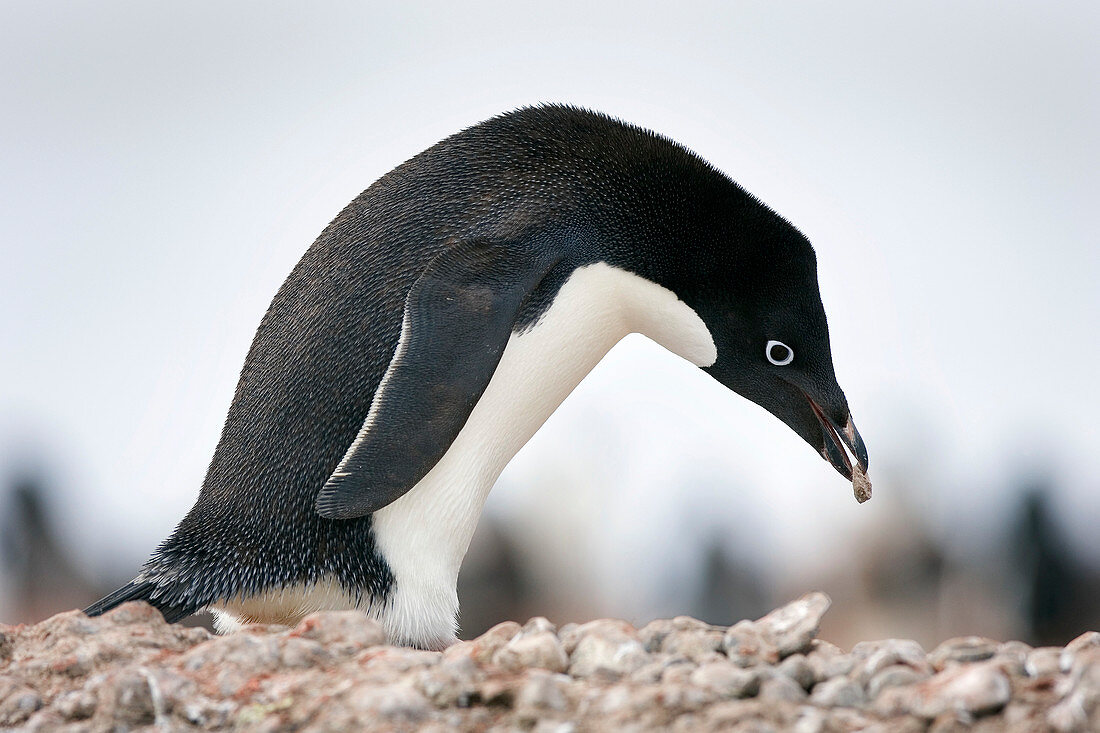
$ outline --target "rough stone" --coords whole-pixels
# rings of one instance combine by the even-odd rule
[[[1027,656],[1024,665],[1024,671],[1030,677],[1040,677],[1060,674],[1069,670],[1070,664],[1065,664],[1066,660],[1063,656],[1063,649],[1055,647],[1042,647],[1033,649]]]
[[[829,597],[823,593],[814,592],[771,612],[757,621],[756,625],[765,639],[776,648],[781,658],[795,653],[808,651],[820,628],[821,620],[831,604]]]
[[[545,716],[548,711],[563,712],[568,709],[568,701],[565,691],[569,681],[568,677],[540,670],[532,670],[528,674],[525,682],[519,691],[516,701],[516,711],[519,716],[537,720]]]
[[[574,647],[569,668],[570,674],[577,677],[587,677],[597,673],[613,676],[619,676],[630,673],[644,665],[648,660],[648,656],[634,629],[627,624],[605,624],[600,621],[578,627],[575,632],[579,638]]]
[[[752,697],[757,694],[760,688],[760,674],[754,671],[745,669],[732,664],[727,661],[703,664],[691,672],[688,678],[691,684],[714,691],[721,697],[732,698]]]
[[[766,639],[757,625],[750,621],[740,621],[728,629],[723,640],[723,646],[728,658],[739,666],[748,667],[760,664],[773,664],[778,662],[780,658],[779,652],[775,645]]]
[[[815,684],[835,677],[848,675],[855,665],[855,658],[845,653],[838,647],[822,640],[815,641],[806,657],[807,662],[813,672]]]
[[[863,705],[866,701],[866,696],[863,687],[857,683],[845,677],[835,677],[821,682],[814,686],[810,699],[812,703],[824,707],[857,707]]]
[[[950,663],[966,663],[986,660],[992,658],[998,650],[1000,645],[998,642],[982,637],[972,636],[949,639],[938,646],[929,654],[929,661],[937,671],[944,669]]]
[[[386,643],[385,633],[379,624],[361,613],[353,611],[332,611],[309,614],[291,631],[290,635],[321,643],[334,652],[348,653],[352,650],[381,645]]]
[[[875,675],[887,667],[897,665],[907,666],[924,677],[931,675],[933,669],[923,649],[917,642],[910,640],[889,639],[872,642],[861,642],[853,648],[852,655],[857,661],[852,673],[861,684],[867,686]]]
[[[1090,649],[1100,648],[1100,632],[1094,631],[1088,631],[1078,636],[1066,645],[1065,651],[1075,653]]]
[[[778,665],[777,670],[780,674],[790,678],[806,691],[810,690],[816,682],[816,676],[805,655],[801,654],[793,654],[785,659]]]
[[[568,667],[569,659],[556,635],[551,631],[534,631],[516,636],[496,652],[491,659],[493,663],[514,671],[523,668],[536,667],[556,672],[563,672]]]
[[[776,701],[801,702],[807,699],[808,695],[804,689],[788,677],[776,674],[761,681],[758,694],[761,699]]]
[[[871,678],[866,687],[867,695],[872,700],[878,697],[883,690],[893,687],[912,685],[928,678],[928,674],[920,672],[906,665],[891,665],[880,670]]]
[[[900,694],[912,694],[908,706],[909,711],[923,718],[932,719],[946,712],[959,712],[978,716],[996,712],[1005,706],[1011,697],[1011,685],[1003,671],[994,664],[980,663],[965,666],[953,667],[940,673],[920,684],[906,690],[893,689],[888,692]]]
[[[456,644],[442,653],[386,646],[378,626],[355,614],[320,614],[295,628],[255,626],[225,638],[166,623],[144,604],[133,604],[93,620],[73,611],[34,626],[0,627],[0,726],[21,731],[176,730],[284,730],[571,731],[604,730],[868,732],[921,731],[1078,731],[1100,729],[1100,634],[1083,634],[1064,648],[1033,649],[1016,641],[1000,644],[976,637],[947,640],[927,655],[916,642],[892,639],[857,644],[850,654],[813,636],[822,600],[812,595],[764,617],[722,629],[684,616],[650,623],[638,630],[624,621],[609,619],[557,628],[543,617],[501,624],[475,640]]]
[[[397,682],[392,684],[380,686],[368,685],[359,685],[349,692],[344,698],[352,710],[360,714],[366,714],[369,719],[376,718],[389,724],[410,723],[419,723],[428,717],[432,709],[427,699],[411,685],[404,682]]]
[[[674,630],[663,639],[659,649],[662,653],[685,657],[699,663],[705,660],[711,660],[718,655],[723,646],[724,630],[720,631],[705,629],[695,629],[691,630]]]
[[[495,653],[513,638],[522,633],[522,627],[514,621],[505,621],[491,628],[481,636],[469,643],[449,648],[444,654],[453,655],[457,653],[470,655],[476,662],[483,664],[490,662]]]

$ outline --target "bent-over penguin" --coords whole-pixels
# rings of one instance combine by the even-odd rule
[[[279,289],[257,331],[196,504],[132,582],[86,609],[96,615],[128,600],[148,600],[171,622],[208,607],[222,631],[247,622],[293,624],[316,609],[359,609],[380,621],[392,643],[439,649],[456,640],[457,574],[488,493],[503,468],[590,370],[622,337],[637,332],[651,338],[781,419],[847,478],[865,482],[867,453],[834,375],[826,317],[819,294],[814,249],[797,229],[705,161],[672,140],[595,112],[548,104],[503,114],[451,136],[392,170],[351,202],[322,232]]]

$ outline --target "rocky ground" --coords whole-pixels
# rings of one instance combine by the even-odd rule
[[[85,731],[153,728],[163,730],[532,730],[540,732],[666,730],[802,731],[1075,731],[1100,730],[1100,633],[1090,631],[1063,648],[1036,648],[975,637],[951,639],[928,653],[912,640],[861,642],[848,653],[815,637],[829,598],[816,592],[756,620],[719,628],[685,617],[653,622],[640,629],[614,619],[556,628],[544,619],[502,623],[479,638],[438,653],[386,646],[379,626],[354,613],[322,613],[307,618],[297,628],[258,627],[220,638],[200,629],[169,625],[149,606],[133,602],[95,620],[73,610],[33,626],[0,626],[0,729]]]

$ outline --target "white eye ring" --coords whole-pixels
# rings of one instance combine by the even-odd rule
[[[776,340],[768,340],[765,351],[766,357],[771,364],[778,366],[784,366],[789,364],[793,361],[794,355],[793,349],[781,342]],[[786,350],[786,354],[785,358],[778,360],[772,357],[772,349],[777,346]]]

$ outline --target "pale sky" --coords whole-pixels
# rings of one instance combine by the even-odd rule
[[[101,572],[134,569],[185,513],[197,494],[254,329],[279,284],[321,229],[347,202],[390,168],[454,131],[505,110],[546,100],[595,108],[671,136],[709,160],[798,226],[816,246],[838,377],[870,450],[875,499],[857,508],[849,485],[780,422],[654,345],[634,337],[616,349],[512,463],[490,501],[490,510],[535,532],[573,532],[589,537],[612,579],[630,562],[677,552],[668,517],[707,518],[763,566],[788,563],[881,521],[891,512],[912,512],[958,542],[980,541],[1013,506],[1010,477],[1021,469],[1054,471],[1059,512],[1085,553],[1100,559],[1095,527],[1100,511],[1100,336],[1100,221],[1100,7],[1093,3],[994,2],[654,3],[455,4],[257,3],[6,2],[0,8],[0,244],[0,473],[29,456],[47,465],[60,493],[59,516],[86,565]]]

